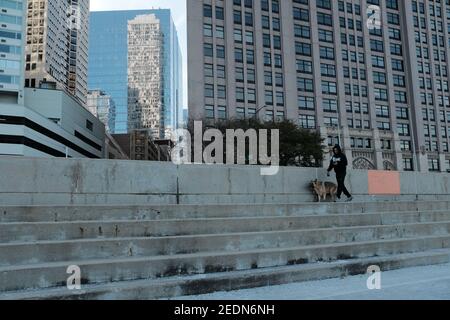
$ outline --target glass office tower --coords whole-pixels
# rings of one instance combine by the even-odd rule
[[[0,0],[0,8],[2,13],[0,15],[0,102],[23,103],[24,62],[24,56],[25,18],[26,2],[19,0]]]
[[[128,132],[128,51],[128,22],[140,15],[154,14],[160,21],[164,39],[164,116],[166,128],[177,128],[183,121],[182,94],[182,61],[177,32],[171,16],[170,10],[166,9],[152,10],[115,11],[99,12],[92,12],[90,18],[90,27],[88,85],[90,90],[100,89],[110,96],[116,102],[116,120],[115,133],[124,133]]]

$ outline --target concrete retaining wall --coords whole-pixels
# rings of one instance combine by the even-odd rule
[[[308,184],[315,179],[334,181],[332,177],[327,179],[325,169],[281,168],[277,176],[261,176],[260,167],[236,166],[185,165],[179,166],[169,163],[125,161],[73,159],[47,159],[0,157],[0,205],[54,205],[77,204],[174,204],[257,203],[296,203],[314,200]],[[450,174],[440,173],[400,173],[401,195],[369,195],[369,172],[350,170],[348,177],[348,185],[357,201],[436,199],[450,199]]]

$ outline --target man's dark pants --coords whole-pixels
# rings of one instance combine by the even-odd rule
[[[349,199],[351,196],[345,185],[346,173],[347,172],[338,172],[340,173],[336,173],[336,175],[338,186],[337,197],[340,199],[343,192]]]

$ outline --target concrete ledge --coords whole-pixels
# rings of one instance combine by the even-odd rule
[[[0,185],[0,193],[31,193],[54,194],[142,194],[177,194],[177,167],[170,163],[131,161],[121,161],[78,159],[58,159],[22,158],[0,157],[1,178]]]
[[[334,177],[328,178],[324,169],[282,167],[276,176],[262,176],[260,166],[188,165],[177,166],[171,163],[128,161],[76,159],[48,159],[0,157],[0,203],[12,205],[86,204],[116,204],[127,203],[144,205],[149,204],[174,204],[243,203],[253,204],[260,203],[298,203],[315,200],[310,187],[311,181],[315,179],[334,182]],[[347,182],[357,201],[382,201],[427,199],[434,200],[450,198],[450,173],[400,173],[401,195],[369,195],[369,179],[367,171],[349,170]]]

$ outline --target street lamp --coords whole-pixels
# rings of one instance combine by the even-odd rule
[[[342,148],[341,133],[341,122],[340,115],[341,117],[340,109],[340,105],[338,101],[337,102],[337,118],[338,138],[338,143]]]
[[[266,106],[268,105],[265,105],[256,110],[255,115],[254,113],[254,118],[257,119],[257,114],[258,116],[259,112],[268,107]]]

